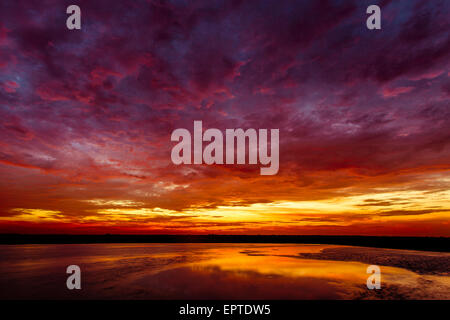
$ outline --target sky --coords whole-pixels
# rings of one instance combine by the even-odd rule
[[[15,1],[0,1],[0,232],[30,233],[215,234],[288,234],[450,236],[450,2],[445,0],[351,1],[238,1],[195,0],[189,1]],[[194,120],[201,120],[204,128],[279,129],[279,173],[262,177],[259,165],[174,165],[171,160],[171,132],[179,127],[192,131]],[[366,8],[373,3],[381,7],[381,30],[366,29]],[[76,3],[81,9],[81,30],[66,29],[66,7]]]

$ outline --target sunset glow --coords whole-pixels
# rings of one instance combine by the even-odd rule
[[[65,29],[65,3],[48,0],[27,4],[26,10],[20,1],[0,3],[0,233],[245,234],[392,235],[425,236],[450,236],[450,1],[382,1],[383,29],[377,31],[367,30],[365,25],[367,1],[224,1],[131,1],[127,4],[114,1],[78,1],[83,10],[82,30]],[[171,133],[178,128],[193,130],[193,121],[202,121],[204,128],[279,129],[279,169],[276,175],[260,176],[260,165],[174,165],[171,160]]]

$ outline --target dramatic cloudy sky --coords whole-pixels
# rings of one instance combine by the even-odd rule
[[[287,234],[450,235],[450,0],[348,1],[177,0],[173,1],[25,1],[0,1],[0,232],[61,233],[220,233]],[[193,129],[193,120],[203,120],[203,128],[280,128],[280,170],[276,176],[260,176],[259,165],[173,165],[170,158],[172,131],[177,128]],[[366,28],[366,7],[376,3],[382,8],[382,30],[371,31]],[[78,3],[82,12],[82,30],[66,29],[66,6]]]

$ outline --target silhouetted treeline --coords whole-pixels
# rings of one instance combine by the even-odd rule
[[[105,243],[283,243],[328,244],[345,245],[418,250],[449,252],[450,244],[450,238],[446,237],[392,237],[370,236],[334,236],[280,235],[114,235],[110,234],[98,235],[69,235],[53,234],[41,235],[19,234],[0,234],[0,244],[72,244]]]

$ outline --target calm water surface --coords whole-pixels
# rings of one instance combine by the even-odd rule
[[[0,299],[450,299],[450,276],[443,264],[448,263],[450,257],[449,253],[430,253],[401,250],[377,249],[324,245],[242,244],[79,244],[73,245],[0,245]],[[382,290],[368,290],[366,286],[367,275],[366,270],[373,258],[382,259]],[[73,264],[80,266],[82,274],[82,290],[68,290],[66,286],[66,267]],[[334,255],[325,255],[329,249]],[[406,266],[399,268],[399,261]]]

